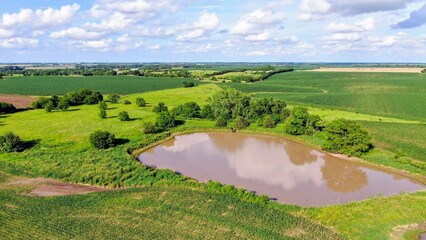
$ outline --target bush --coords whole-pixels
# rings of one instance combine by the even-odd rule
[[[200,112],[201,117],[207,119],[214,120],[215,118],[213,110],[211,106],[211,105],[208,104],[204,106],[203,107]]]
[[[195,87],[195,84],[191,82],[189,82],[183,81],[182,84],[184,88],[188,88]]]
[[[159,102],[158,105],[153,108],[153,112],[157,113],[166,112],[168,111],[168,109],[163,102]]]
[[[50,112],[53,110],[53,102],[49,100],[49,101],[46,102],[44,106],[45,111],[49,113]]]
[[[224,117],[218,117],[215,124],[216,127],[226,127],[228,123],[226,118]]]
[[[99,103],[99,107],[102,111],[103,108],[103,110],[107,110],[108,106],[105,101],[100,101]]]
[[[155,125],[150,122],[146,122],[144,123],[143,124],[143,131],[145,134],[149,134],[156,133],[157,131],[156,127],[155,126]]]
[[[420,72],[422,73],[426,73],[426,69],[424,69]]]
[[[296,135],[300,135],[305,134],[308,120],[309,116],[307,108],[303,107],[294,107],[293,111],[292,111],[290,116],[284,126],[285,131],[289,134]]]
[[[23,151],[25,148],[24,143],[19,136],[11,132],[9,132],[0,136],[0,153],[6,153]]]
[[[131,120],[129,115],[127,111],[123,111],[118,114],[118,119],[121,121],[129,121]]]
[[[101,108],[99,113],[99,117],[102,119],[105,119],[107,117],[107,113],[105,109]]]
[[[62,111],[64,111],[68,110],[68,109],[70,106],[70,104],[67,98],[63,97],[59,100],[59,101],[57,105],[57,108]]]
[[[16,112],[16,107],[12,104],[4,102],[0,102],[0,113],[12,113]]]
[[[183,117],[186,118],[197,118],[201,117],[200,110],[201,112],[201,109],[199,105],[197,103],[193,102],[189,102],[174,108],[172,112],[177,116]]]
[[[131,103],[132,102],[128,100],[124,100],[123,104],[126,105],[130,105]]]
[[[243,129],[249,126],[249,125],[248,121],[243,117],[239,116],[234,120],[234,128],[237,130]]]
[[[137,106],[141,107],[145,107],[146,105],[146,100],[145,102],[144,98],[142,98],[138,97],[137,99],[136,97],[136,102]]]
[[[163,130],[175,127],[177,123],[174,116],[169,112],[165,111],[167,112],[161,112],[159,116],[157,118],[157,122],[156,120],[155,126],[159,129]]]
[[[362,129],[360,124],[354,121],[343,119],[336,119],[329,123],[326,127],[322,135],[325,141],[322,145],[323,149],[331,152],[347,154],[348,155],[359,156],[368,151],[372,148],[371,137],[368,132]]]
[[[97,131],[91,134],[90,135],[89,140],[92,146],[98,149],[105,149],[116,146],[115,145],[115,135],[110,133],[107,131]]]
[[[110,95],[108,99],[109,101],[110,102],[115,104],[119,102],[120,98],[120,96],[116,94],[112,94],[114,95]]]
[[[44,109],[46,104],[46,103],[50,101],[51,100],[45,97],[40,97],[38,100],[31,103],[31,107],[35,109]]]
[[[271,128],[275,127],[275,122],[273,118],[269,115],[266,115],[263,120],[263,127],[267,128]]]

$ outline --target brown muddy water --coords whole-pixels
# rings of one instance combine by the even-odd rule
[[[389,195],[426,189],[424,184],[403,176],[360,164],[360,163],[338,158],[312,149],[301,144],[277,137],[239,134],[235,133],[196,133],[187,135],[177,136],[173,139],[144,152],[139,156],[139,160],[146,165],[166,169],[171,169],[177,172],[203,182],[211,180],[244,188],[259,194],[264,194],[280,202],[305,206],[319,206],[357,201],[379,194]]]

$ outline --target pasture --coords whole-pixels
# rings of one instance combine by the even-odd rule
[[[29,77],[21,76],[19,77],[6,77],[0,81],[0,93],[29,95],[34,96],[61,95],[71,91],[77,91],[81,89],[88,89],[105,93],[123,94],[140,93],[157,90],[177,88],[181,87],[183,81],[196,83],[200,83],[192,79],[182,78],[156,77],[117,76],[93,76],[89,77],[69,76],[65,77],[45,76],[41,76]]]

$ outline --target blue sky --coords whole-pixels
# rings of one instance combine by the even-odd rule
[[[71,1],[60,0],[0,0],[0,62],[231,62],[240,61],[255,62],[264,61],[287,62],[426,62],[426,0],[283,0],[279,1],[229,0],[208,1],[204,0],[78,0]]]

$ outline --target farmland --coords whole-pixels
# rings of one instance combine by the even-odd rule
[[[89,89],[106,93],[124,94],[139,93],[164,89],[177,88],[182,86],[182,81],[191,82],[195,82],[191,79],[179,78],[143,77],[129,76],[103,76],[81,77],[58,77],[48,76],[26,77],[6,77],[0,81],[0,93],[17,94],[37,96],[42,96],[58,94],[59,95],[68,92],[83,89]]]
[[[27,141],[32,141],[36,143],[32,148],[20,153],[10,153],[0,154],[0,168],[9,174],[0,173],[0,182],[21,175],[28,177],[42,177],[59,179],[67,182],[88,184],[120,189],[86,195],[48,198],[37,198],[24,196],[32,187],[11,188],[0,185],[0,198],[5,204],[0,205],[0,214],[2,222],[0,233],[11,238],[21,238],[23,233],[29,233],[38,238],[48,238],[52,236],[63,239],[70,238],[133,238],[143,236],[150,238],[167,238],[175,235],[184,238],[201,238],[206,237],[227,238],[231,236],[246,238],[295,237],[301,239],[311,239],[318,236],[322,239],[337,239],[341,238],[360,239],[386,239],[394,227],[410,223],[426,221],[422,212],[424,208],[424,192],[387,197],[379,197],[356,203],[320,208],[302,208],[274,203],[265,204],[259,199],[250,195],[240,195],[229,188],[211,189],[205,184],[197,183],[171,171],[147,168],[128,154],[133,150],[163,139],[172,133],[211,130],[219,130],[211,120],[191,119],[170,132],[155,134],[142,134],[142,122],[155,121],[156,115],[151,109],[161,100],[171,109],[190,100],[204,106],[207,98],[224,87],[234,86],[259,96],[269,96],[274,94],[284,99],[291,95],[289,91],[278,92],[293,83],[294,94],[315,95],[318,90],[327,87],[327,92],[334,93],[347,88],[338,85],[338,77],[334,76],[333,84],[326,84],[327,76],[322,76],[322,86],[310,86],[310,82],[300,83],[289,81],[282,85],[280,78],[304,73],[297,72],[281,74],[265,81],[252,84],[203,84],[193,88],[181,88],[182,78],[168,78],[167,87],[174,88],[157,91],[143,92],[146,87],[135,84],[142,77],[98,77],[109,79],[135,79],[132,86],[140,88],[137,93],[123,96],[121,103],[115,104],[108,103],[107,119],[99,119],[99,106],[85,105],[72,107],[67,111],[54,111],[47,114],[43,109],[26,111],[0,116],[0,134],[11,130]],[[397,157],[377,151],[366,156],[368,161],[406,170],[424,176],[424,167],[412,164],[410,157],[422,160],[424,145],[422,125],[423,117],[402,117],[398,114],[399,108],[393,108],[390,115],[373,114],[371,109],[358,113],[344,106],[318,105],[308,101],[288,100],[293,106],[299,104],[309,105],[311,112],[322,115],[326,121],[341,116],[359,121],[371,131],[378,147],[391,150],[400,143]],[[88,137],[91,132],[105,129],[112,131],[121,141],[119,146],[106,150],[96,150],[89,146]],[[321,139],[314,136],[292,137],[284,132],[282,123],[272,129],[266,129],[252,124],[246,131],[252,133],[273,134],[290,138],[317,148]],[[99,90],[104,88],[100,79],[91,86],[72,85],[69,89],[77,90],[83,87]],[[121,122],[116,118],[120,111],[127,111],[133,121]],[[147,107],[138,107],[135,103],[137,97],[143,97],[147,103]],[[400,89],[421,93],[423,85],[418,84],[417,89],[406,86]],[[133,91],[129,86],[117,87],[113,91]],[[278,89],[272,94],[255,88]],[[372,216],[371,209],[380,209],[381,214]],[[380,221],[383,215],[393,220],[384,223]],[[48,84],[53,84],[58,77],[52,77]],[[369,219],[368,229],[361,223]],[[124,100],[131,101],[129,105],[122,104]],[[18,78],[8,76],[7,81]],[[98,230],[88,232],[87,227]],[[422,80],[410,79],[415,83]],[[88,80],[98,78],[88,76]],[[69,91],[66,87],[60,91]],[[337,230],[337,234],[328,227]],[[15,227],[22,230],[13,231]]]

